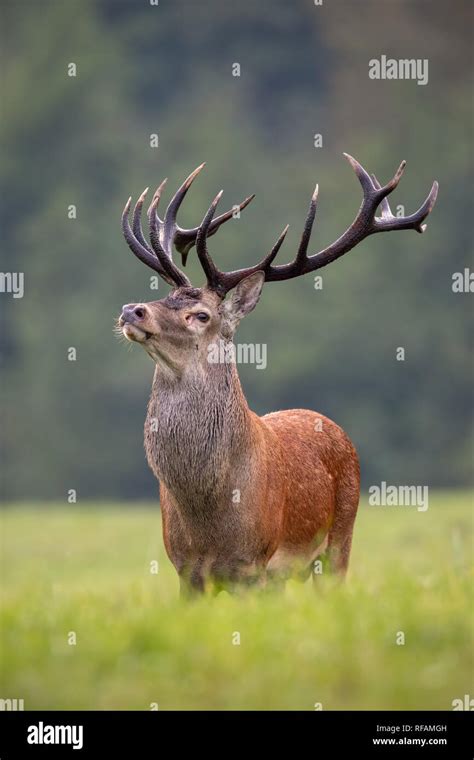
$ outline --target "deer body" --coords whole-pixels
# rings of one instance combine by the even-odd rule
[[[330,420],[307,410],[292,410],[259,417],[249,409],[234,364],[212,364],[208,373],[197,373],[172,381],[156,369],[145,428],[145,446],[149,465],[159,480],[165,547],[184,583],[202,590],[207,579],[219,583],[264,582],[269,575],[285,577],[294,570],[310,572],[312,562],[330,538],[330,555],[333,568],[342,571],[346,568],[359,496],[359,475],[357,454],[344,432]]]
[[[404,161],[391,181],[382,187],[354,158],[347,156],[363,188],[364,199],[354,222],[336,242],[311,257],[306,254],[316,210],[317,187],[313,195],[295,261],[277,267],[273,263],[287,232],[286,228],[268,255],[253,267],[221,273],[208,253],[207,239],[233,215],[231,211],[213,218],[221,193],[214,199],[199,228],[184,230],[176,222],[177,210],[202,165],[186,179],[168,205],[163,221],[156,211],[164,184],[159,185],[148,212],[151,242],[146,241],[141,228],[141,213],[146,191],[138,199],[129,225],[130,198],[122,216],[123,233],[133,253],[173,287],[168,297],[154,302],[124,305],[118,324],[126,338],[143,346],[156,365],[145,428],[145,448],[150,467],[159,481],[165,547],[181,579],[183,593],[203,591],[208,581],[215,584],[264,583],[271,578],[286,578],[292,571],[307,577],[314,559],[327,550],[330,569],[343,575],[347,568],[359,498],[359,466],[356,451],[343,430],[327,418],[307,410],[288,410],[259,417],[248,408],[233,361],[209,362],[210,349],[229,348],[240,320],[255,308],[265,282],[293,278],[329,264],[371,234],[398,229],[425,230],[423,222],[436,201],[437,182],[418,211],[407,217],[393,217],[386,197],[398,185],[404,166]],[[183,263],[194,244],[207,280],[205,287],[195,288],[173,261],[173,245],[182,255]],[[218,350],[212,353],[226,358],[233,353]],[[253,195],[238,206],[242,211],[252,199]]]

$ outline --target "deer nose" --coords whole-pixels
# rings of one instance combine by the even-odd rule
[[[125,322],[133,323],[144,318],[146,314],[146,311],[143,305],[137,304],[127,304],[123,305],[120,320],[122,324],[127,323]]]

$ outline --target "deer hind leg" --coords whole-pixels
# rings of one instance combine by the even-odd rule
[[[337,489],[334,518],[333,523],[329,531],[327,555],[329,571],[342,577],[346,575],[350,556],[353,530],[359,501],[359,473],[358,466],[344,476]]]

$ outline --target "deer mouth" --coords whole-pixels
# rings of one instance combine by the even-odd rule
[[[122,326],[122,331],[124,336],[129,340],[133,342],[144,343],[152,337],[152,333],[149,332],[131,323],[127,322]]]

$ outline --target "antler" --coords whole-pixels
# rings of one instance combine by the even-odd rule
[[[181,204],[190,186],[205,164],[203,163],[192,172],[178,189],[167,207],[163,220],[157,215],[157,209],[166,180],[161,183],[155,192],[148,213],[150,236],[150,245],[145,238],[141,226],[141,212],[148,188],[143,191],[134,208],[131,228],[129,221],[129,213],[131,202],[131,196],[127,202],[122,215],[122,227],[124,236],[131,250],[140,260],[159,274],[171,285],[177,287],[191,284],[189,278],[174,264],[172,254],[173,246],[181,253],[183,266],[185,266],[188,253],[195,243],[200,228],[184,229],[177,224],[176,217]],[[212,220],[208,226],[207,237],[213,236],[221,225],[234,216],[234,208]],[[238,205],[238,209],[243,210],[255,196],[251,195]]]
[[[311,200],[300,243],[295,259],[290,263],[277,266],[272,265],[288,230],[288,226],[284,229],[276,243],[267,256],[254,266],[230,272],[222,272],[216,267],[209,254],[206,242],[212,228],[214,214],[223,191],[217,195],[205,216],[197,234],[196,248],[200,261],[208,280],[208,287],[223,296],[243,279],[257,271],[264,271],[266,281],[287,280],[316,270],[330,263],[350,250],[368,236],[380,232],[405,229],[414,229],[421,234],[427,228],[423,222],[434,206],[437,196],[438,184],[435,180],[428,196],[422,205],[414,214],[404,217],[396,217],[392,214],[387,197],[397,186],[407,163],[403,160],[393,178],[382,187],[374,175],[370,176],[362,166],[353,157],[344,153],[359,179],[363,192],[363,200],[356,217],[348,229],[333,243],[319,252],[308,256],[307,251],[316,212],[318,193],[317,185]],[[381,206],[381,217],[375,217],[378,206]]]

